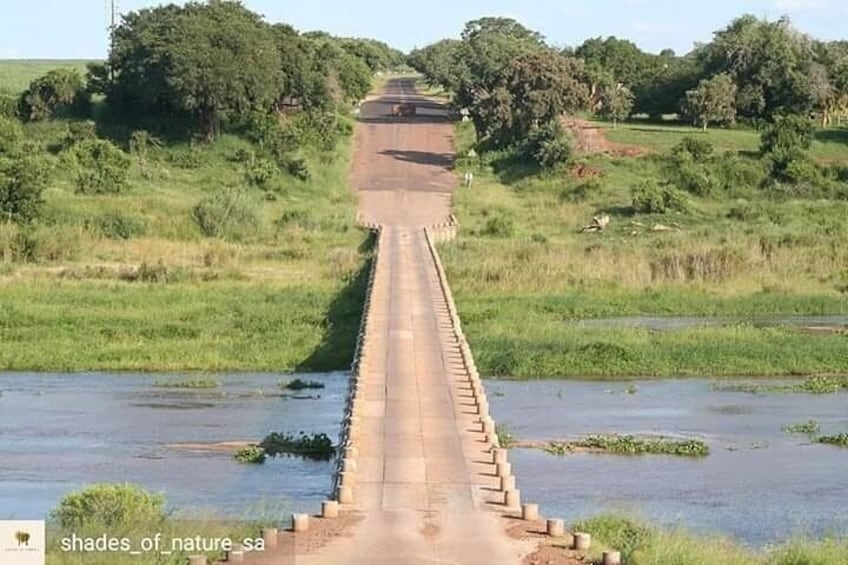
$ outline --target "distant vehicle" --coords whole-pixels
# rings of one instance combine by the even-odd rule
[[[410,117],[415,116],[417,110],[415,105],[410,103],[403,103],[399,104],[392,105],[392,116],[399,117]]]

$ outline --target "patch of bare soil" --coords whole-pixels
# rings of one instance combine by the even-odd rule
[[[637,157],[649,153],[645,148],[633,145],[615,143],[607,139],[602,128],[597,124],[578,118],[567,116],[563,118],[563,124],[571,133],[574,139],[576,148],[579,152],[589,154],[603,153],[619,157]]]
[[[567,533],[561,538],[551,538],[546,535],[546,522],[542,519],[531,522],[521,520],[517,518],[504,518],[508,521],[506,532],[512,539],[536,542],[537,548],[523,559],[523,565],[586,565],[588,562],[584,553],[570,549],[573,542],[571,534]]]

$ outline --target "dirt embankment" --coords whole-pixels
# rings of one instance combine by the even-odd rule
[[[637,157],[649,153],[645,148],[634,145],[616,143],[607,139],[602,127],[598,124],[574,117],[567,116],[562,119],[563,124],[572,135],[578,152],[589,154],[603,153],[619,157]]]

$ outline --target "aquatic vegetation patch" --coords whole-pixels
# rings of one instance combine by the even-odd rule
[[[160,380],[155,382],[154,386],[161,388],[195,389],[205,389],[216,388],[221,384],[213,379],[205,379],[199,378],[197,379],[193,379],[178,381],[174,381]]]
[[[580,440],[565,442],[550,442],[543,448],[546,452],[555,455],[563,455],[580,450],[584,450],[623,455],[665,454],[670,455],[693,457],[702,457],[709,454],[709,446],[701,440],[678,440],[664,437],[652,438],[639,438],[632,435],[614,435],[590,435]]]
[[[842,447],[848,447],[848,433],[842,433],[834,435],[820,437],[816,440],[820,443],[839,446]]]
[[[784,432],[796,434],[805,434],[812,435],[817,434],[820,430],[820,425],[813,419],[804,422],[787,425],[782,428]]]
[[[712,385],[712,390],[724,392],[740,392],[757,394],[768,393],[796,393],[819,394],[833,394],[848,390],[848,377],[814,376],[808,378],[801,382],[784,384],[765,383],[761,384],[755,383],[717,383]]]
[[[262,447],[255,445],[238,450],[234,455],[235,459],[241,463],[258,464],[264,463],[267,457],[265,450]]]
[[[500,447],[505,448],[509,448],[515,444],[515,439],[509,428],[504,424],[497,424],[495,429],[498,440]]]
[[[318,461],[327,461],[335,455],[335,449],[331,439],[324,433],[307,434],[301,431],[299,435],[273,432],[265,437],[259,445],[268,456],[275,457],[279,455],[292,455]]]
[[[298,378],[288,381],[283,381],[279,383],[280,387],[286,390],[297,391],[311,389],[321,389],[326,388],[324,384],[320,382],[309,380],[305,380]]]

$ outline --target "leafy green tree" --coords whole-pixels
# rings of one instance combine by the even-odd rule
[[[601,106],[598,112],[601,116],[605,117],[613,122],[613,129],[617,126],[618,121],[625,120],[629,117],[633,108],[634,100],[634,96],[631,90],[620,82],[616,84],[608,84],[603,87],[601,92],[600,101]]]
[[[75,69],[55,69],[32,81],[29,87],[21,96],[21,114],[30,121],[39,121],[48,119],[58,112],[65,112],[80,115],[86,113],[90,106],[90,96],[86,89],[85,83],[82,76]]]
[[[68,529],[88,527],[112,528],[126,526],[138,527],[145,525],[152,526],[164,520],[165,516],[164,510],[165,500],[163,496],[150,493],[135,485],[129,484],[96,484],[78,491],[72,492],[64,496],[52,514],[59,522],[62,527]]]
[[[805,36],[795,31],[786,17],[776,21],[763,21],[749,14],[736,19],[724,30],[716,32],[713,42],[699,50],[698,57],[706,77],[722,73],[730,75],[737,88],[736,108],[739,115],[746,118],[768,120],[777,113],[789,113],[802,114],[810,110],[813,102],[807,78],[814,60],[813,43]]]
[[[686,92],[686,97],[683,110],[685,114],[692,118],[695,123],[701,125],[705,132],[710,122],[729,124],[734,122],[736,115],[735,101],[736,97],[736,87],[729,75],[724,73],[701,81],[697,88]]]
[[[182,7],[170,5],[128,13],[114,34],[114,46],[107,64],[114,78],[107,90],[108,101],[123,109],[125,116],[149,111],[163,117],[184,112],[197,119],[207,140],[211,140],[216,136],[222,119],[244,120],[252,111],[271,108],[278,97],[282,81],[280,58],[271,29],[260,17],[236,2],[224,0],[211,0],[207,3],[189,3]]]

